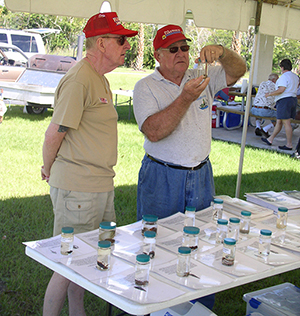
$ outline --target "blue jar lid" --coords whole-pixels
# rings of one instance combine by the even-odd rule
[[[111,246],[111,242],[107,240],[102,240],[104,241],[98,241],[98,247],[105,248],[109,248]]]
[[[183,230],[184,232],[188,234],[192,234],[194,235],[199,234],[200,230],[198,227],[192,226],[185,226]]]
[[[138,254],[136,257],[136,261],[138,262],[145,263],[150,261],[150,256],[146,254]]]
[[[271,231],[267,229],[262,229],[261,231],[260,229],[260,234],[266,236],[271,236],[272,235],[272,231]]]
[[[196,210],[196,208],[194,207],[186,207],[185,210],[189,212],[195,212]]]
[[[217,222],[218,224],[223,225],[227,225],[228,224],[228,220],[224,219],[218,219]]]
[[[103,222],[101,222],[99,226],[101,229],[114,229],[116,228],[116,224],[115,222],[105,221]]]
[[[74,228],[72,227],[62,227],[62,231],[61,229],[62,233],[64,233],[69,234],[74,232]]]
[[[145,231],[144,233],[144,237],[151,238],[155,238],[156,236],[156,232],[154,231]]]
[[[191,248],[183,246],[182,246],[178,248],[178,253],[183,254],[190,254],[191,252]]]
[[[158,216],[154,215],[146,214],[148,215],[143,215],[142,218],[144,221],[149,222],[157,222],[158,218]]]
[[[251,212],[249,211],[243,211],[242,210],[241,215],[246,216],[251,216]]]
[[[214,203],[219,204],[223,204],[223,200],[221,199],[215,198],[214,201]]]
[[[283,212],[288,212],[288,209],[285,207],[280,207],[279,206],[278,211]]]
[[[236,240],[232,238],[224,238],[223,243],[227,245],[235,245],[236,244]]]
[[[232,223],[240,223],[240,219],[238,218],[232,217],[228,220]]]

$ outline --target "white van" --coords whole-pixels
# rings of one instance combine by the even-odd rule
[[[42,38],[40,34],[33,33],[25,31],[16,30],[2,29],[0,27],[0,42],[5,43],[19,47],[25,54],[28,58],[38,53],[41,54],[45,54],[45,47]]]

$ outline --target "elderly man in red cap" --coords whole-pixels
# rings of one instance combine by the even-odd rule
[[[226,87],[234,84],[246,71],[245,61],[235,52],[220,45],[210,45],[203,48],[198,59],[202,62],[213,63],[218,61],[221,65],[208,67],[208,76],[197,76],[197,69],[189,69],[189,40],[184,34],[182,28],[176,25],[168,25],[158,30],[153,42],[155,58],[159,64],[154,73],[136,83],[133,95],[133,105],[135,117],[139,127],[145,138],[144,144],[145,154],[139,174],[137,194],[137,219],[140,220],[144,214],[152,214],[162,218],[169,216],[178,212],[184,212],[186,207],[194,207],[198,211],[209,207],[215,193],[212,170],[209,158],[211,147],[211,117],[213,98],[216,93]]]
[[[131,48],[126,38],[137,35],[136,31],[124,29],[115,12],[97,14],[89,19],[83,31],[86,37],[86,57],[77,63],[61,80],[56,90],[53,116],[50,124],[45,134],[45,139],[43,147],[43,156],[44,164],[41,171],[42,179],[49,183],[54,215],[54,236],[61,233],[62,227],[69,226],[74,228],[74,233],[79,233],[97,229],[101,221],[115,221],[113,178],[115,174],[113,169],[117,160],[117,113],[113,105],[112,96],[108,82],[104,75],[124,63],[125,53]],[[84,289],[75,284],[55,272],[48,285],[44,301],[43,316],[54,316],[60,314],[67,294],[69,302],[69,315],[85,315],[83,300]]]

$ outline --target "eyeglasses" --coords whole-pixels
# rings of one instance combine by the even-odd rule
[[[123,35],[117,37],[103,36],[101,37],[103,38],[112,38],[116,39],[118,44],[121,46],[123,46],[126,40],[127,40],[127,36]]]
[[[167,50],[171,53],[174,54],[178,52],[179,49],[179,47],[182,52],[186,52],[189,51],[190,46],[188,45],[182,45],[184,46],[177,47],[177,46],[166,48],[159,48],[162,50]]]

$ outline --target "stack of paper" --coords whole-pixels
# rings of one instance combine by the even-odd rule
[[[274,211],[274,213],[277,213],[278,207],[287,207],[290,213],[290,209],[295,211],[292,213],[296,213],[300,212],[300,200],[296,199],[293,198],[283,193],[279,192],[269,191],[265,191],[267,192],[247,193],[245,194],[247,201],[248,201],[259,205],[270,209]]]

